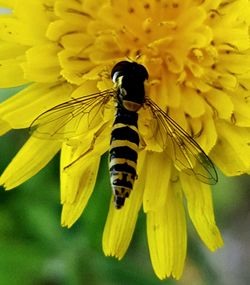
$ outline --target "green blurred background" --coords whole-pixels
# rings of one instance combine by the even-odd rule
[[[217,222],[222,232],[225,243],[224,247],[215,253],[209,252],[199,239],[192,225],[189,223],[188,255],[182,280],[177,282],[172,279],[161,281],[155,276],[151,265],[147,246],[145,222],[145,217],[143,213],[140,214],[132,242],[126,255],[121,262],[104,256],[101,247],[103,230],[108,210],[110,196],[109,185],[109,180],[106,157],[102,161],[102,167],[99,174],[95,192],[81,218],[71,229],[64,229],[60,225],[59,162],[59,155],[50,164],[34,177],[16,189],[6,192],[1,187],[0,194],[0,285],[11,284],[78,285],[82,284],[97,285],[129,284],[150,285],[164,284],[221,285],[243,285],[250,284],[250,246],[250,221],[249,190],[250,180],[249,175],[235,178],[225,178],[220,173],[219,182],[214,188],[214,204]],[[8,133],[0,139],[0,146],[1,152],[0,167],[1,173],[24,143],[28,137],[28,130],[19,130]],[[18,89],[0,90],[1,101],[18,91]]]

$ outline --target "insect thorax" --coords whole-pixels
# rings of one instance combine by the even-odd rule
[[[112,71],[111,76],[117,87],[117,103],[119,108],[123,108],[127,110],[127,111],[136,112],[140,109],[143,104],[145,100],[144,82],[148,77],[147,69],[143,66],[134,62],[122,61],[115,65]]]

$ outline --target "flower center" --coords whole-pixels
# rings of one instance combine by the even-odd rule
[[[148,66],[152,65],[150,76],[153,78],[161,78],[162,74],[166,72],[176,74],[182,75],[182,81],[184,76],[183,71],[188,68],[191,73],[198,76],[201,72],[195,64],[203,59],[203,52],[199,50],[211,44],[212,34],[210,30],[204,23],[207,16],[203,8],[197,5],[196,1],[136,1],[136,3],[124,4],[120,7],[120,0],[118,4],[114,3],[112,7],[104,6],[97,15],[101,22],[106,24],[106,29],[96,31],[97,38],[95,42],[95,56],[96,54],[96,48],[102,54],[102,58],[107,59],[107,58],[128,57],[134,59],[140,56],[144,64]],[[95,26],[100,27],[100,22]]]

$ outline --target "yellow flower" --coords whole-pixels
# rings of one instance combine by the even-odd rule
[[[217,166],[227,175],[237,175],[250,172],[250,114],[249,110],[250,66],[250,46],[249,37],[250,5],[248,0],[193,0],[155,1],[61,0],[9,0],[0,2],[3,7],[10,8],[11,14],[0,16],[0,87],[5,88],[27,84],[23,90],[0,105],[0,133],[4,134],[11,129],[28,128],[36,117],[51,108],[69,100],[112,88],[110,73],[113,66],[119,61],[129,59],[135,60],[146,67],[149,73],[149,80],[146,86],[146,94],[196,140]],[[210,186],[197,180],[194,176],[187,175],[175,167],[175,162],[168,159],[168,147],[161,148],[152,134],[152,116],[143,109],[139,116],[139,130],[144,143],[139,152],[137,178],[134,189],[121,210],[116,210],[112,202],[103,234],[103,248],[106,255],[111,255],[121,259],[128,248],[135,226],[138,213],[142,205],[147,218],[147,232],[150,255],[155,272],[160,279],[172,276],[178,280],[181,276],[185,260],[187,239],[184,203],[186,198],[188,213],[199,235],[207,247],[213,251],[222,246],[223,242],[215,223]],[[93,191],[101,157],[109,148],[110,133],[114,117],[114,104],[110,101],[104,113],[96,111],[90,119],[96,122],[90,126],[87,118],[77,125],[76,136],[63,140],[47,140],[31,136],[1,176],[0,182],[7,190],[15,187],[30,178],[48,163],[57,152],[61,149],[61,182],[62,226],[71,227],[83,211]],[[70,124],[65,127],[70,131],[75,130]]]

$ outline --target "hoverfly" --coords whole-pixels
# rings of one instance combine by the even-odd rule
[[[138,153],[140,141],[140,132],[138,129],[138,112],[142,107],[149,108],[149,109],[157,124],[163,138],[171,149],[173,162],[178,170],[183,171],[188,174],[194,175],[199,181],[209,184],[215,184],[218,180],[217,172],[212,162],[195,140],[186,132],[165,112],[154,102],[150,98],[145,95],[144,85],[144,81],[148,79],[148,72],[144,66],[135,62],[121,61],[114,66],[111,73],[111,77],[115,85],[114,89],[109,90],[70,100],[54,107],[46,111],[36,118],[31,126],[32,132],[35,137],[59,139],[63,136],[67,138],[74,136],[74,132],[67,134],[64,133],[64,128],[70,129],[70,125],[78,124],[87,114],[91,113],[94,108],[101,109],[112,99],[115,101],[116,111],[111,136],[109,154],[109,167],[111,184],[114,196],[115,207],[118,209],[123,206],[131,191],[135,180],[137,176],[136,172]]]

